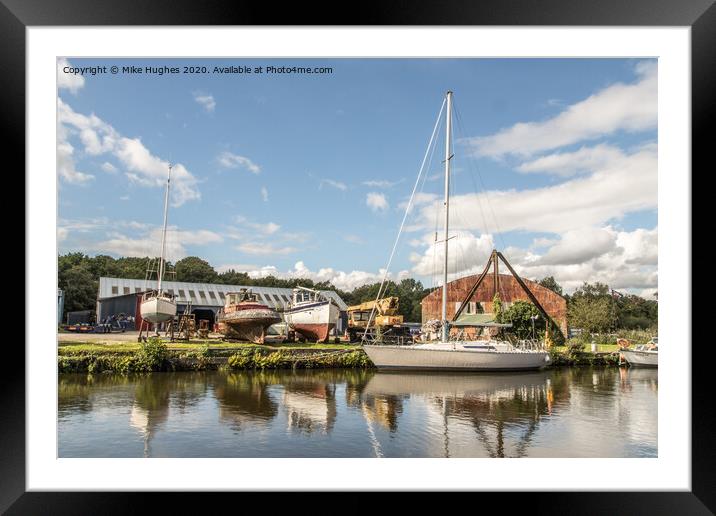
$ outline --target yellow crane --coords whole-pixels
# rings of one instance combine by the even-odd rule
[[[375,309],[369,329],[369,333],[373,333],[377,330],[382,333],[389,331],[395,331],[402,328],[403,322],[403,316],[398,314],[399,306],[399,298],[394,296],[366,302],[360,304],[347,307],[348,323],[348,333],[351,341],[353,342],[361,339],[362,335],[367,327],[371,317],[371,312]]]

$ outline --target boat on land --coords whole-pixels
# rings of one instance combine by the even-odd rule
[[[442,300],[442,316],[439,329],[440,339],[435,341],[408,345],[386,345],[379,342],[369,343],[364,340],[363,349],[378,369],[408,369],[474,371],[500,371],[533,370],[541,369],[550,363],[550,357],[543,344],[539,346],[517,346],[505,339],[497,338],[501,333],[487,335],[489,340],[470,340],[450,335],[450,322],[447,317],[448,276],[449,209],[451,160],[454,156],[451,145],[452,127],[452,102],[453,92],[449,91],[445,95],[446,121],[444,212],[444,254]],[[490,261],[480,278],[479,282],[487,273]],[[412,197],[406,209],[406,216],[410,209]],[[493,251],[493,257],[501,256],[498,252]],[[377,295],[381,294],[382,284]],[[521,281],[514,272],[516,280]]]
[[[303,287],[298,287],[292,290],[292,301],[289,307],[284,313],[285,320],[293,330],[309,341],[326,342],[330,333],[336,326],[340,315],[340,309],[333,299],[316,290]]]
[[[264,343],[268,327],[281,321],[281,318],[277,311],[258,301],[258,295],[250,289],[243,288],[236,292],[227,293],[224,307],[217,315],[217,321],[223,334],[228,337],[260,344]]]
[[[621,349],[620,352],[630,366],[641,367],[658,367],[658,338],[654,337],[647,344],[638,346],[632,349],[628,348]]]
[[[157,288],[153,290],[148,291],[143,294],[140,306],[140,314],[143,319],[152,323],[156,324],[168,321],[176,316],[177,310],[177,303],[174,295],[162,289],[162,283],[165,270],[165,258],[168,206],[171,172],[172,166],[169,164],[169,168],[166,186],[164,204],[164,218],[161,242],[161,247],[157,275]]]

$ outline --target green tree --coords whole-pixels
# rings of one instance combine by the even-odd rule
[[[140,279],[145,277],[150,263],[155,258],[145,257],[121,257],[116,260],[116,264],[118,269],[117,277],[133,279]],[[167,263],[168,267],[171,264]]]
[[[568,315],[570,327],[581,328],[590,333],[608,332],[614,330],[619,324],[617,301],[612,297],[610,288],[606,284],[597,283],[592,284],[584,283],[570,298],[568,306]]]
[[[544,318],[537,308],[530,302],[522,300],[517,300],[508,307],[502,314],[501,318],[503,322],[512,324],[511,331],[521,338],[531,337],[533,325],[532,316],[536,317],[534,324],[536,336],[542,334],[545,326]]]
[[[540,285],[547,288],[560,295],[563,295],[563,291],[562,287],[558,284],[553,276],[550,276],[538,281]]]
[[[222,284],[233,285],[248,285],[252,281],[249,275],[245,272],[238,272],[233,269],[231,269],[222,273],[218,274],[217,281]]]
[[[620,328],[629,329],[644,329],[656,326],[658,323],[658,303],[654,300],[648,300],[636,295],[625,295],[616,299],[618,311],[618,324]]]
[[[499,294],[496,293],[493,298],[493,310],[494,318],[495,322],[499,323],[503,323],[503,312],[502,303]]]
[[[64,305],[65,312],[94,309],[98,290],[98,282],[93,275],[86,264],[78,264],[60,271],[58,282],[59,288],[63,290],[65,298]]]
[[[218,275],[212,266],[206,261],[194,256],[190,256],[177,261],[174,267],[176,274],[176,280],[184,282],[209,283],[214,283],[218,279]]]

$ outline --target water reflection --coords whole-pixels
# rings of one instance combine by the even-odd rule
[[[230,373],[223,375],[212,375],[212,384],[215,396],[219,403],[219,419],[228,424],[235,430],[240,431],[251,426],[266,426],[278,413],[278,404],[272,399],[267,390],[269,385],[278,381],[271,382],[267,375],[251,373],[247,374]]]
[[[330,433],[335,424],[337,412],[336,399],[336,384],[318,376],[301,375],[289,377],[284,383],[282,402],[286,412],[289,430],[310,434],[316,432]]]
[[[514,427],[519,433],[513,445],[515,450],[508,456],[525,457],[531,438],[542,416],[550,413],[555,402],[568,395],[567,391],[553,388],[549,378],[550,373],[494,374],[440,374],[386,373],[380,372],[371,378],[363,391],[365,401],[363,410],[369,420],[378,422],[393,432],[398,432],[398,417],[402,410],[402,403],[408,399],[422,400],[433,415],[432,419],[442,425],[443,449],[445,457],[450,457],[450,422],[456,420],[469,423],[474,430],[477,440],[482,443],[489,457],[505,457],[505,435]]]
[[[245,456],[268,457],[308,456],[503,457],[552,456],[656,456],[658,371],[645,369],[597,369],[585,368],[510,374],[437,374],[331,370],[313,371],[161,373],[143,376],[87,375],[60,375],[58,404],[60,456]]]

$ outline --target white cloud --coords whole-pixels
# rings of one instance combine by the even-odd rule
[[[639,294],[646,289],[656,289],[658,282],[657,257],[657,228],[649,229],[640,228],[632,231],[617,231],[610,227],[603,228],[585,228],[581,230],[567,233],[542,255],[531,254],[527,257],[518,253],[504,253],[518,272],[527,278],[538,279],[553,275],[568,293],[581,286],[583,282],[602,282],[617,290],[625,290]]]
[[[364,243],[364,241],[360,236],[352,234],[342,234],[342,237],[345,241],[356,244],[360,244]]]
[[[322,179],[319,183],[319,189],[322,189],[323,185],[325,184],[334,188],[343,191],[347,191],[348,187],[345,183],[338,181],[330,179]]]
[[[624,159],[624,153],[618,148],[605,144],[601,144],[594,147],[583,147],[576,151],[572,152],[556,153],[544,156],[532,161],[523,163],[516,168],[520,173],[546,173],[564,177],[572,176],[601,168],[612,162]]]
[[[195,101],[204,108],[205,112],[214,112],[216,106],[216,102],[214,98],[211,94],[200,92],[193,92],[193,96]]]
[[[436,194],[430,193],[420,192],[416,192],[413,198],[413,202],[411,207],[411,211],[417,207],[424,206],[436,203],[442,198]],[[404,201],[399,203],[398,206],[401,209],[406,209],[408,204],[409,200]]]
[[[637,81],[631,84],[617,83],[607,87],[585,99],[564,109],[559,115],[541,122],[521,122],[489,136],[468,138],[467,142],[479,155],[497,158],[510,154],[523,156],[576,143],[580,141],[590,140],[619,131],[635,132],[655,128],[657,123],[657,66],[655,61],[642,61],[635,68]]]
[[[261,187],[260,191],[263,202],[268,202],[269,198],[269,196],[268,191],[266,187]]]
[[[361,184],[369,187],[382,188],[390,188],[402,182],[402,180],[397,181],[379,180],[368,180],[363,182]]]
[[[117,172],[117,168],[112,164],[108,162],[104,162],[101,166],[100,168],[105,172],[113,174]]]
[[[385,211],[389,208],[389,204],[386,197],[383,193],[373,192],[369,192],[366,197],[366,203],[369,208],[374,212]]]
[[[485,221],[482,214],[494,211],[501,232],[520,230],[527,231],[561,233],[574,229],[600,226],[613,219],[618,219],[631,212],[657,208],[657,151],[655,145],[647,145],[619,159],[614,159],[588,176],[574,178],[559,184],[535,189],[495,191],[452,196],[450,201],[451,211],[459,216],[452,217],[451,228],[489,233],[497,230],[492,219]],[[427,202],[421,208],[416,221],[410,229],[431,230],[437,217],[435,211],[443,207],[437,203],[431,204]]]
[[[656,238],[658,229],[638,229],[631,231],[618,231],[609,226],[602,228],[584,228],[580,231],[569,232],[553,242],[545,252],[537,253],[532,250],[512,246],[502,249],[502,253],[521,276],[530,279],[538,280],[552,275],[568,293],[585,283],[603,282],[615,289],[639,294],[643,291],[656,289],[658,283]],[[450,281],[457,278],[481,273],[494,246],[493,237],[488,234],[478,236],[466,231],[459,231],[450,235],[457,237],[449,241],[448,277]],[[426,281],[431,277],[436,284],[441,284],[444,264],[444,243],[435,241],[435,233],[427,233],[414,243],[414,247],[423,247],[422,252],[413,252],[410,257],[413,266],[411,272]]]
[[[58,139],[56,151],[57,168],[59,176],[67,183],[76,184],[84,184],[94,179],[93,175],[81,172],[76,170],[73,154],[74,150],[73,146],[65,140],[61,140],[61,132],[58,130]]]
[[[255,232],[267,235],[273,235],[282,227],[274,222],[262,223],[253,222],[243,216],[234,216],[234,221],[242,226],[242,228],[248,228]],[[245,236],[240,229],[229,227],[233,235],[237,238],[242,238]]]
[[[328,281],[338,289],[350,291],[362,285],[380,282],[383,278],[385,271],[381,269],[374,273],[370,272],[355,270],[348,272],[338,270],[328,267],[313,271],[307,267],[303,261],[297,261],[293,268],[287,271],[280,271],[276,266],[268,265],[259,267],[247,266],[242,270],[255,278],[273,276],[284,279],[299,278],[306,278],[318,282]],[[389,274],[387,278],[400,280],[408,276],[408,271],[401,271],[396,275]],[[227,265],[220,268],[227,270],[233,267],[238,271],[236,266]]]
[[[585,228],[565,232],[560,240],[553,245],[536,263],[542,265],[566,265],[582,263],[601,256],[608,252],[613,251],[617,248],[617,234],[609,227],[604,228]]]
[[[68,170],[67,156],[71,157],[72,152],[66,149],[68,132],[72,130],[78,134],[86,153],[93,155],[109,153],[119,159],[127,170],[126,175],[132,181],[143,186],[160,187],[165,186],[169,163],[153,155],[144,145],[139,138],[128,138],[121,135],[111,126],[95,115],[86,116],[76,112],[67,104],[58,98],[58,120],[61,127],[58,127],[58,171],[61,177],[72,176],[71,171],[75,169]],[[200,194],[197,188],[198,181],[181,163],[174,165],[172,172],[172,204],[177,207],[188,201],[200,199]]]
[[[294,253],[298,250],[289,246],[278,246],[270,243],[260,242],[245,242],[235,247],[238,251],[252,255],[282,255]]]
[[[490,254],[494,248],[494,241],[491,234],[483,234],[478,237],[467,231],[456,231],[449,234],[451,238],[448,242],[448,275],[449,279],[466,275],[483,268]],[[422,254],[415,252],[411,254],[410,259],[413,264],[412,272],[421,276],[438,276],[442,279],[445,255],[444,242],[435,242],[435,233],[426,233],[420,242],[425,248]]]
[[[214,268],[219,273],[223,273],[232,270],[236,272],[245,272],[254,271],[260,268],[256,265],[250,264],[225,264]]]
[[[259,174],[261,170],[260,166],[256,164],[250,159],[244,156],[234,154],[228,151],[223,151],[217,158],[218,163],[225,168],[241,168],[247,170],[253,174]]]
[[[69,232],[67,228],[63,227],[58,227],[57,230],[57,241],[60,242],[66,240],[67,237]]]
[[[57,61],[57,85],[58,89],[65,89],[70,91],[71,93],[76,94],[78,90],[84,87],[85,81],[84,77],[79,74],[64,73],[63,69],[72,66],[66,58],[59,58]]]
[[[109,238],[91,245],[92,249],[100,253],[108,253],[123,256],[135,257],[158,256],[160,251],[161,233],[161,228],[154,228],[137,237],[128,236],[120,233],[109,233]],[[168,228],[166,247],[166,258],[170,261],[176,261],[189,255],[186,246],[203,246],[212,245],[223,241],[222,236],[209,230],[180,230],[175,227]]]
[[[658,233],[657,228],[650,230],[641,228],[630,232],[620,232],[617,237],[616,241],[616,245],[624,250],[623,256],[625,263],[639,265],[657,265],[658,261]]]

